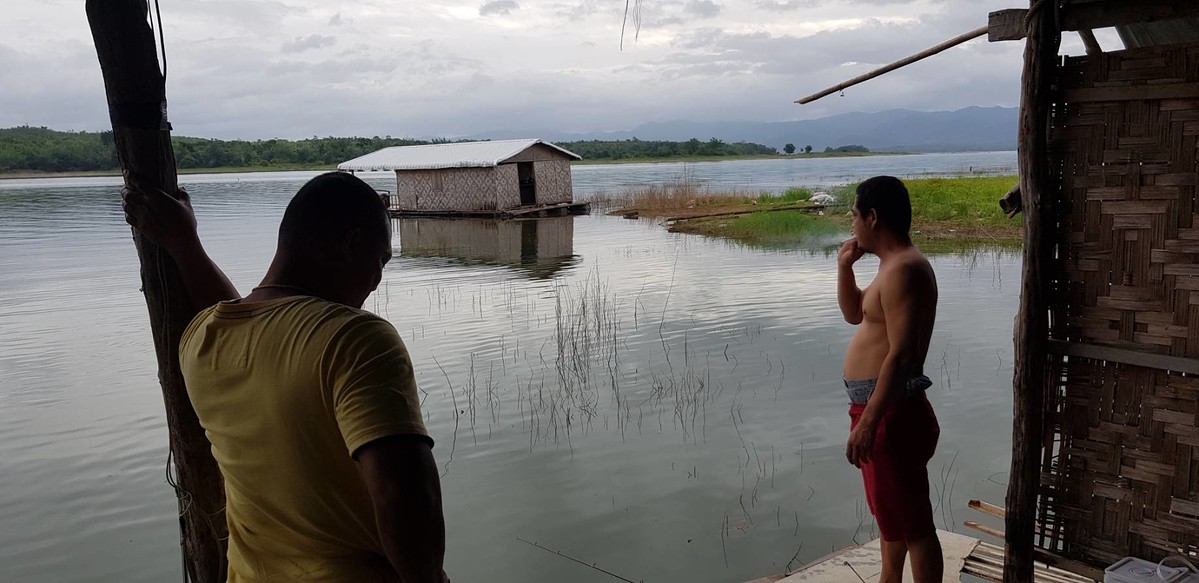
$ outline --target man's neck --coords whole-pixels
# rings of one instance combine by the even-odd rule
[[[290,267],[288,262],[277,255],[267,272],[259,284],[242,300],[247,302],[264,301],[298,295],[312,296],[335,302],[341,301],[327,289],[324,281],[307,270]]]
[[[892,236],[881,239],[873,251],[875,255],[879,257],[880,262],[885,262],[890,258],[903,253],[909,250],[914,246],[909,236],[899,237]]]

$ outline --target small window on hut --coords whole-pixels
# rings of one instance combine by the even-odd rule
[[[432,173],[432,187],[433,191],[437,192],[441,192],[444,190],[443,177],[443,172],[436,171]]]

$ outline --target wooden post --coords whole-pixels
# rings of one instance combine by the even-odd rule
[[[1033,0],[1029,14],[1022,80],[1018,146],[1019,184],[1025,227],[1020,308],[1015,327],[1013,455],[1006,503],[1004,583],[1031,583],[1033,579],[1034,533],[1041,466],[1044,401],[1047,379],[1047,349],[1049,338],[1048,303],[1050,281],[1046,268],[1052,263],[1053,233],[1052,198],[1055,194],[1048,158],[1048,131],[1053,82],[1056,72],[1060,39],[1053,0]]]
[[[226,581],[224,493],[222,479],[206,438],[188,398],[178,364],[177,353],[181,335],[195,313],[174,262],[166,252],[134,233],[134,242],[140,260],[142,285],[148,306],[167,418],[170,454],[174,464],[174,485],[179,502],[185,577],[200,583],[216,583]],[[155,39],[148,20],[148,7],[144,0],[86,0],[86,10],[103,75],[117,153],[128,187],[158,188],[173,195],[177,189],[176,170],[166,113],[165,78],[159,68]]]

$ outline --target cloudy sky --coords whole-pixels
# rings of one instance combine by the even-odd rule
[[[628,129],[645,122],[681,119],[778,121],[897,108],[944,110],[972,106],[1016,106],[1022,44],[975,41],[809,106],[794,105],[795,99],[985,24],[988,11],[1027,3],[996,0],[641,0],[641,28],[635,41],[631,22],[620,47],[625,0],[358,0],[161,0],[168,58],[170,116],[177,134],[221,138],[291,138],[323,135],[462,136],[495,129],[598,131]],[[0,23],[0,127],[25,124],[75,130],[105,129],[108,125],[102,82],[81,0],[5,0],[5,17]],[[1063,51],[1078,54],[1082,46],[1069,34]],[[1099,37],[1105,48],[1113,47],[1113,37]]]

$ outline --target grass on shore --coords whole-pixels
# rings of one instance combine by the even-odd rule
[[[652,205],[650,216],[681,216],[669,226],[672,231],[728,238],[756,246],[818,248],[837,244],[848,235],[854,184],[826,190],[838,200],[817,210],[803,204],[812,193],[807,189],[793,188],[777,195],[765,193],[748,201],[744,193],[704,192],[686,201],[695,204],[689,213],[671,214],[670,204],[678,201],[678,197],[662,196],[639,197],[640,191],[626,195],[627,207],[642,209],[642,201]],[[1018,249],[1023,238],[1020,219],[1008,219],[996,203],[1017,179],[1012,176],[986,177],[931,178],[905,180],[911,197],[913,214],[912,232],[914,242],[930,252],[946,252],[981,246]]]
[[[763,247],[778,248],[795,247],[820,248],[837,244],[845,238],[846,227],[838,221],[808,211],[794,210],[758,211],[745,214],[678,220],[669,227],[671,232],[691,233],[732,239]]]
[[[676,180],[626,191],[613,195],[602,194],[595,197],[592,202],[604,208],[618,209],[622,212],[635,210],[650,214],[656,211],[672,211],[708,207],[721,207],[749,205],[755,200],[756,194],[748,191],[726,191],[712,192],[698,184],[684,178],[680,180]]]

